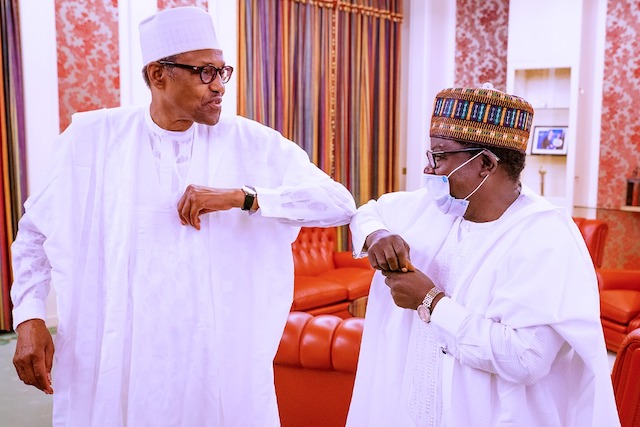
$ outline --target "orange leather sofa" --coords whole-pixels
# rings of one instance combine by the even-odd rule
[[[607,223],[601,220],[573,217],[584,238],[596,269],[600,294],[600,313],[606,345],[609,350],[617,352],[620,345],[629,332],[640,327],[640,270],[624,270],[602,269],[604,251],[608,228]]]
[[[313,316],[303,312],[290,312],[288,319],[274,363],[275,386],[282,427],[344,427],[352,394],[362,334],[364,319],[355,317],[345,319],[332,315]]]
[[[635,330],[628,334],[622,342],[613,367],[612,374],[612,379],[617,408],[621,423],[621,427],[640,427],[640,381],[637,380],[640,375],[640,330]]]
[[[578,227],[584,239],[596,269],[602,267],[604,255],[604,251],[606,239],[608,232],[608,226],[605,221],[596,219],[589,219],[581,217],[572,217]]]
[[[336,251],[337,228],[333,227],[327,228],[303,227],[292,246],[294,261],[294,296],[291,311],[304,311],[315,315],[320,314],[332,314],[344,318],[352,316],[347,309],[351,303],[358,298],[368,295],[371,281],[375,270],[370,265],[368,259],[354,259],[352,253],[348,251]]]
[[[597,269],[600,292],[601,317],[606,345],[609,350],[617,352],[624,338],[632,331],[640,327],[640,270]]]

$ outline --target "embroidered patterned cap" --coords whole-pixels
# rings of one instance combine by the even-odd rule
[[[488,83],[479,88],[450,88],[442,90],[436,95],[431,123],[430,136],[467,142],[513,149],[525,152],[529,138],[534,111],[532,106],[525,99],[496,90]]]
[[[169,56],[202,49],[221,49],[216,36],[211,16],[205,10],[192,6],[174,8],[161,11],[143,20],[139,25],[140,41],[144,65]]]

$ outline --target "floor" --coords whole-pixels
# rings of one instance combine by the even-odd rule
[[[11,427],[50,427],[52,423],[51,417],[52,403],[52,397],[32,387],[26,386],[20,381],[15,373],[12,361],[13,354],[15,350],[16,336],[11,333],[0,333],[0,420],[2,420],[2,426]],[[615,360],[615,353],[609,352],[609,361],[612,368]]]

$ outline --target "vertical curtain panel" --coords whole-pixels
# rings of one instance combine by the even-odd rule
[[[19,31],[18,26],[18,0],[4,0],[0,7],[0,28],[2,44],[2,53],[0,57],[0,71],[2,78],[0,89],[0,135],[1,139],[0,164],[0,330],[11,330],[11,305],[9,295],[11,281],[10,246],[17,232],[17,223],[22,213],[22,206],[26,197],[26,181],[24,107]]]
[[[398,111],[400,44],[402,0],[239,0],[239,21],[238,108],[239,114],[273,127],[305,149],[314,163],[350,190],[359,205],[386,192],[397,190]]]

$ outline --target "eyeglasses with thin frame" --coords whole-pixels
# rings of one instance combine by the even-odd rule
[[[162,65],[171,66],[190,70],[193,72],[198,73],[203,84],[209,84],[215,80],[215,78],[219,75],[223,84],[226,84],[230,79],[233,72],[233,67],[227,65],[221,68],[218,68],[212,65],[196,66],[172,62],[170,61],[161,60],[157,62]]]
[[[471,148],[467,148],[455,150],[445,151],[437,151],[427,150],[426,153],[429,165],[433,169],[437,169],[437,160],[442,158],[449,154],[464,152],[479,151],[487,150],[484,148],[473,147]]]

